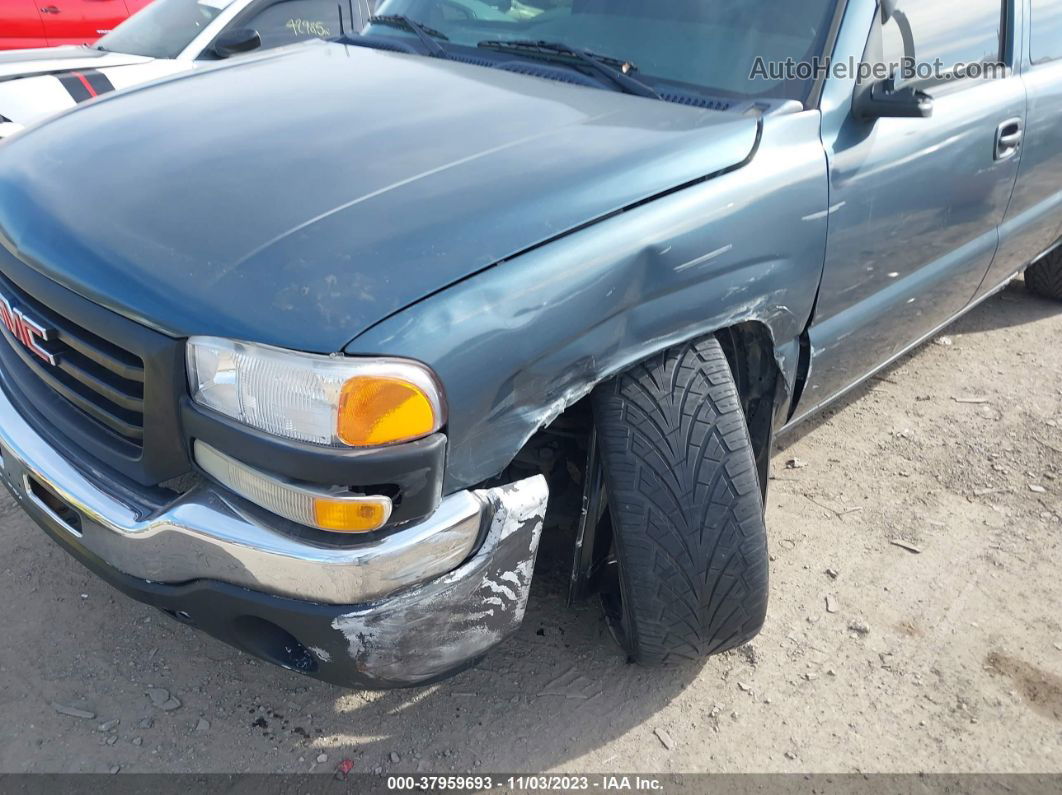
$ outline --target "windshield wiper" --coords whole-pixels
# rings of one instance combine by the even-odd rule
[[[551,61],[569,61],[574,60],[605,78],[623,92],[652,99],[663,100],[656,90],[630,75],[638,68],[631,62],[613,58],[558,42],[523,40],[489,40],[477,43],[480,48],[537,55]]]
[[[440,31],[427,27],[405,15],[382,15],[380,16],[371,16],[368,20],[370,24],[381,24],[405,29],[415,34],[431,56],[442,58],[450,58],[449,54],[435,39],[449,41],[448,37]]]

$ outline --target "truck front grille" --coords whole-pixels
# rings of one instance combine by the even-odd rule
[[[7,279],[0,279],[0,289],[14,305],[49,330],[48,350],[56,357],[54,366],[44,361],[18,340],[5,324],[0,324],[5,339],[22,361],[43,383],[91,420],[135,446],[141,447],[144,435],[144,365],[139,357],[66,319],[16,288]]]
[[[26,420],[69,458],[83,461],[96,472],[109,470],[140,485],[153,487],[188,473],[191,467],[180,419],[181,401],[187,397],[184,370],[184,342],[143,325],[86,298],[51,279],[0,244],[0,357],[0,385]]]

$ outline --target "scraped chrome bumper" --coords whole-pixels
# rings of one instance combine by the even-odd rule
[[[59,455],[18,413],[0,390],[0,439],[8,485],[27,511],[69,533],[79,532],[79,544],[128,575],[155,582],[178,583],[196,579],[216,580],[274,594],[333,604],[353,604],[369,601],[451,571],[469,556],[481,534],[486,500],[473,492],[460,492],[445,499],[429,520],[379,539],[350,547],[310,543],[278,528],[285,523],[279,519],[270,527],[268,513],[246,510],[240,500],[209,484],[196,487],[160,512],[144,515],[142,508],[124,502]],[[76,531],[41,500],[31,487],[35,483],[54,493],[81,517]]]
[[[150,511],[121,498],[57,453],[17,411],[0,388],[0,447],[2,480],[25,511],[56,541],[101,577],[128,594],[267,660],[338,684],[387,688],[428,682],[463,668],[516,629],[523,618],[548,495],[545,479],[539,476],[495,489],[461,492],[447,497],[428,520],[356,546],[328,546],[285,532],[283,523],[210,485],[200,485],[161,509]]]

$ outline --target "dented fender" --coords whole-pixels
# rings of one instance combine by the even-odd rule
[[[823,267],[828,213],[827,164],[819,135],[820,113],[811,111],[765,118],[756,154],[741,168],[664,195],[495,265],[390,317],[353,340],[345,349],[349,354],[410,356],[428,363],[442,379],[449,401],[449,452],[444,492],[470,487],[498,474],[509,464],[529,438],[609,377],[673,345],[751,320],[768,329],[785,390],[791,400],[797,369],[798,341],[810,318]]]

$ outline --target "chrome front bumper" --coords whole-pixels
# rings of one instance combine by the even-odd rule
[[[122,500],[57,453],[20,414],[0,388],[0,449],[4,482],[23,508],[40,523],[47,523],[54,534],[75,536],[76,545],[125,575],[153,583],[176,584],[205,580],[239,586],[258,592],[328,605],[362,605],[445,575],[462,565],[489,531],[504,493],[502,489],[457,493],[447,497],[428,520],[356,546],[330,546],[305,540],[281,529],[283,524],[211,484],[199,485],[159,511],[147,512]],[[41,487],[59,497],[79,518],[75,528],[33,492]],[[536,486],[531,512],[541,518],[547,496],[544,481]]]

